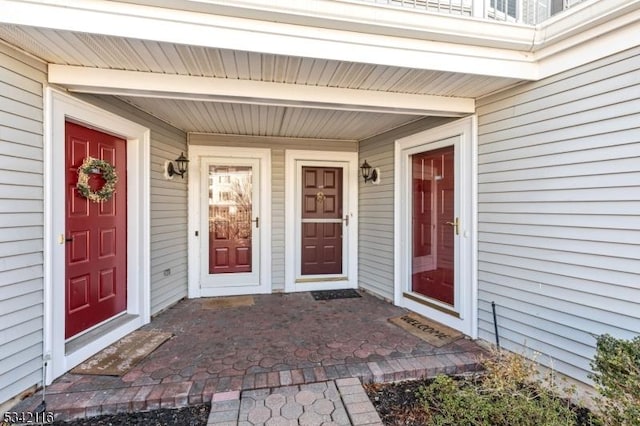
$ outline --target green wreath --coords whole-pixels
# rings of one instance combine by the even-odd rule
[[[96,203],[106,201],[110,199],[115,191],[115,186],[118,181],[118,177],[114,167],[109,163],[105,161],[88,156],[84,160],[82,164],[78,169],[78,181],[76,186],[80,194],[91,201]],[[89,174],[95,173],[98,170],[105,182],[101,188],[93,192],[89,185]]]

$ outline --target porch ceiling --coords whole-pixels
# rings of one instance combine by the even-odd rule
[[[69,65],[96,68],[135,71],[176,75],[210,77],[328,87],[357,89],[388,92],[470,98],[476,98],[516,83],[519,79],[452,72],[447,72],[301,57],[288,56],[196,46],[154,41],[14,25],[0,25],[0,39],[20,48],[51,64]]]
[[[62,66],[53,75],[70,76],[72,70],[85,70],[98,85],[78,85],[63,78],[49,82],[80,92],[113,95],[187,132],[197,132],[264,136],[361,140],[430,115],[461,116],[473,111],[473,99],[515,84],[522,80],[503,77],[388,66],[305,57],[288,56],[172,43],[11,24],[2,24],[0,28],[0,39],[31,54],[49,64]],[[205,92],[204,85],[198,83],[197,78],[245,89],[243,95],[230,96],[221,92]],[[136,77],[127,85],[107,88],[108,84],[101,85],[98,71],[129,72],[123,78],[105,79],[123,81],[131,76]],[[162,87],[174,89],[177,82],[185,81],[192,92],[158,90]],[[150,90],[136,90],[136,83],[152,81],[160,82]],[[265,90],[253,92],[251,84],[267,86]]]
[[[418,116],[410,115],[306,108],[230,103],[118,96],[123,100],[144,111],[149,112],[176,127],[191,132],[299,138],[337,139],[346,140],[361,140],[422,118]]]
[[[537,27],[532,27],[398,9],[362,2],[323,0],[246,0],[241,2],[176,0],[0,0],[0,39],[33,55],[50,65],[49,83],[75,91],[119,96],[138,107],[186,131],[216,132],[278,136],[319,137],[325,134],[350,139],[362,139],[425,116],[462,116],[475,111],[475,99],[528,80],[536,80],[638,44],[635,26],[640,20],[640,0],[591,1]]]
[[[174,10],[121,5],[93,0],[89,3],[72,1],[67,9],[52,1],[35,2],[53,16],[44,21],[27,13],[32,3],[8,0],[8,21],[0,24],[0,40],[31,54],[49,65],[49,84],[72,91],[114,96],[186,132],[194,132],[260,136],[361,140],[428,116],[462,116],[474,112],[476,98],[522,82],[516,71],[527,61],[527,55],[479,46],[477,53],[471,54],[460,45],[405,39],[407,46],[397,45],[399,38],[380,39],[374,34],[362,35],[355,32],[309,26],[281,27],[269,36],[259,21]],[[279,30],[297,49],[271,49],[266,37],[278,37]],[[178,21],[193,31],[207,28],[200,38],[177,33]],[[245,26],[237,44],[229,40],[235,24]],[[465,57],[478,66],[460,67]],[[398,61],[389,56],[399,52],[405,59]],[[503,73],[498,63],[510,67],[516,67]],[[495,72],[482,72],[491,63]],[[251,22],[260,29],[253,32]],[[335,56],[334,47],[343,52]]]

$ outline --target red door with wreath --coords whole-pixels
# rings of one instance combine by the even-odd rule
[[[65,140],[66,236],[65,337],[70,338],[126,310],[127,300],[126,291],[127,281],[126,144],[125,140],[69,122],[65,126],[66,136]],[[112,165],[117,180],[113,194],[105,199],[93,201],[81,194],[77,187],[80,168],[88,157],[107,162],[102,164],[106,171],[96,167],[86,173],[90,195],[98,193],[114,178],[105,179]],[[100,164],[99,160],[92,165]]]

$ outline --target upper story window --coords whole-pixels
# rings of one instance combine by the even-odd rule
[[[501,13],[505,15],[514,19],[517,17],[516,12],[517,4],[517,0],[490,0],[490,7],[496,11],[496,13]]]

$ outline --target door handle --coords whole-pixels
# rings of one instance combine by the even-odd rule
[[[73,237],[68,237],[68,238],[63,234],[59,234],[59,244],[63,244],[74,241],[73,240]]]
[[[349,215],[346,215],[343,219],[344,223],[345,221],[345,226],[347,226],[348,228],[349,222]]]
[[[257,217],[253,220],[251,221],[256,224],[256,228],[259,228],[259,217]]]
[[[453,222],[446,222],[447,225],[450,225],[454,227],[454,231],[456,235],[459,235],[459,223],[460,225],[459,219],[460,218],[456,217]]]

